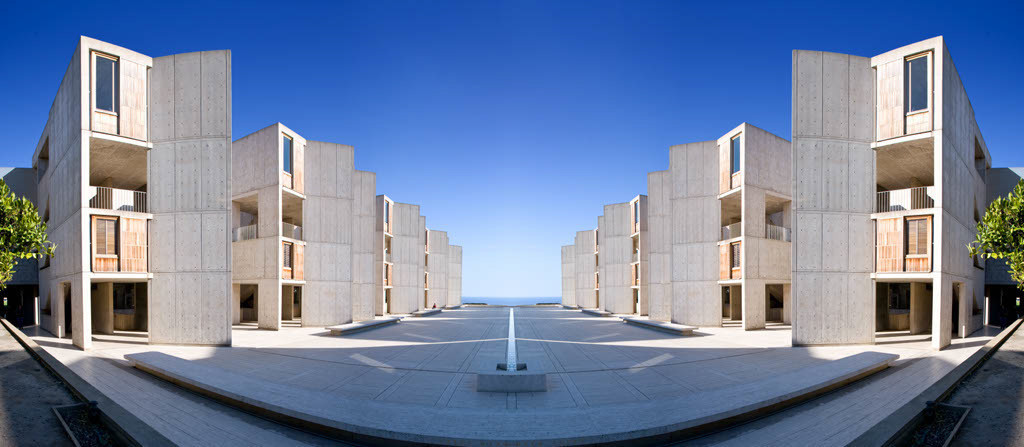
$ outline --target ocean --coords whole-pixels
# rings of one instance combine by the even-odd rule
[[[521,305],[532,305],[540,303],[561,303],[561,297],[462,297],[462,303],[466,304],[471,303],[482,303],[494,305],[506,305],[510,306]]]

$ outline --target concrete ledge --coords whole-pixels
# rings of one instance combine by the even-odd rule
[[[330,335],[347,335],[388,325],[399,322],[402,318],[396,317],[391,318],[368,320],[333,326],[327,327],[330,332]]]
[[[577,310],[581,308],[578,306],[563,305],[561,306],[565,309],[572,310]]]
[[[462,307],[461,303],[460,305],[450,306],[445,306],[444,309],[452,310],[456,309],[460,309]]]
[[[676,397],[629,404],[548,411],[493,412],[488,410],[440,408],[348,398],[268,381],[156,352],[146,352],[125,356],[134,367],[202,394],[266,418],[343,440],[360,443],[398,445],[577,445],[638,443],[652,445],[671,443],[764,416],[838,388],[887,368],[899,356],[875,352],[865,352],[758,381]]]
[[[531,372],[527,370],[512,372],[496,370],[492,372],[482,372],[477,374],[476,392],[495,392],[506,393],[529,392],[542,392],[547,391],[547,387],[546,374],[542,372]]]
[[[852,442],[850,446],[872,446],[895,445],[899,443],[902,438],[910,434],[920,421],[927,402],[932,401],[938,402],[946,399],[956,386],[968,376],[999,348],[1021,325],[1024,320],[1018,319],[960,364],[920,394],[864,433]]]
[[[417,311],[411,314],[412,317],[424,317],[441,313],[443,308],[436,308],[434,309],[429,309]]]
[[[644,319],[640,319],[629,317],[622,317],[622,319],[625,323],[676,335],[693,335],[693,331],[697,329],[697,327],[678,324],[654,320]]]
[[[127,445],[140,446],[175,446],[171,441],[134,415],[115,402],[47,352],[33,340],[3,318],[0,322],[25,349],[32,356],[46,369],[61,380],[71,391],[78,398],[83,401],[95,401],[104,421],[114,435],[121,442]]]
[[[582,309],[582,312],[588,314],[600,317],[608,317],[612,315],[610,312],[598,309],[588,308],[584,308],[586,309]]]

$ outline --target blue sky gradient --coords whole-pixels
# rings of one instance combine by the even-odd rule
[[[646,190],[646,172],[667,168],[669,145],[713,139],[745,121],[788,139],[791,131],[791,50],[822,50],[868,56],[938,35],[945,35],[996,166],[1023,166],[1024,154],[1015,135],[1024,119],[1022,3],[858,2],[858,7],[794,1],[781,8],[755,4],[708,2],[486,2],[482,1],[340,2],[318,5],[285,2],[222,5],[208,2],[162,2],[156,6],[94,2],[57,6],[47,2],[5,2],[0,8],[4,32],[0,39],[0,85],[5,86],[0,128],[7,140],[0,148],[0,166],[27,166],[79,34],[90,36],[153,56],[212,49],[232,49],[233,135],[236,139],[279,120],[309,139],[355,145],[357,169],[377,172],[377,189],[398,201],[420,204],[429,228],[449,231],[451,241],[464,247],[464,294],[468,296],[560,296],[560,246],[571,242],[576,230],[595,228],[603,204],[627,201]]]

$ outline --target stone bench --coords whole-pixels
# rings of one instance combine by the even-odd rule
[[[697,329],[697,327],[679,324],[653,320],[628,317],[622,317],[622,319],[625,323],[660,331],[676,335],[693,335],[693,331]]]
[[[330,332],[330,335],[347,335],[388,325],[399,322],[402,318],[396,317],[380,319],[367,320],[327,327]]]
[[[599,309],[587,308],[581,310],[582,312],[588,314],[600,317],[608,317],[612,315],[610,312]]]
[[[442,312],[442,308],[435,308],[433,309],[428,309],[416,311],[411,314],[412,317],[424,317],[437,314]]]

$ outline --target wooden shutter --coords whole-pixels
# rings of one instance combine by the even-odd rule
[[[146,272],[148,269],[148,264],[147,223],[145,219],[121,218],[120,245],[120,251],[121,271],[132,272]]]
[[[903,103],[904,97],[904,62],[901,58],[876,67],[877,89],[876,113],[877,119],[877,140],[884,140],[904,135],[905,112]]]
[[[119,132],[122,136],[142,140],[147,138],[146,80],[147,74],[147,66],[122,59],[120,63],[120,83]]]
[[[93,272],[114,272],[118,271],[117,244],[117,222],[116,218],[92,216],[92,256],[93,260],[92,265]]]
[[[876,225],[876,272],[899,272],[903,270],[903,226],[900,218],[893,218],[889,219],[878,219]]]

